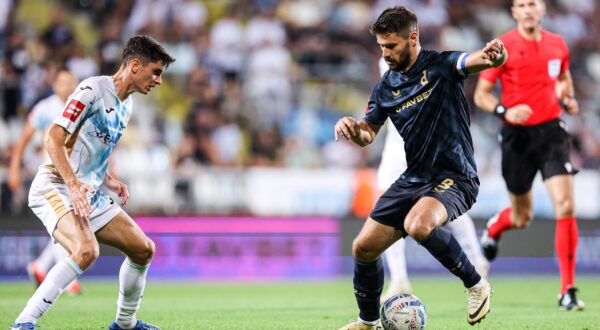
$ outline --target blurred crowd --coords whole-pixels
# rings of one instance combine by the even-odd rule
[[[158,39],[177,60],[165,73],[163,85],[146,97],[137,97],[132,120],[113,158],[116,171],[125,176],[129,173],[183,173],[202,166],[239,168],[255,166],[268,167],[324,168],[331,167],[358,168],[377,165],[380,148],[361,148],[333,141],[333,125],[343,115],[361,116],[373,86],[379,75],[376,63],[381,53],[367,28],[384,8],[395,5],[406,5],[418,14],[422,46],[429,49],[474,50],[482,47],[485,42],[513,28],[514,22],[510,14],[510,0],[364,0],[61,0],[2,0],[0,7],[0,181],[11,156],[11,149],[20,134],[26,116],[35,103],[51,93],[50,85],[58,68],[66,66],[81,80],[92,75],[111,75],[118,69],[122,47],[128,38],[136,34],[148,34]],[[547,0],[548,12],[544,24],[546,29],[562,34],[571,49],[571,69],[582,114],[576,117],[565,117],[573,137],[574,163],[581,168],[599,168],[600,159],[600,112],[600,32],[600,6],[593,0]],[[499,172],[499,155],[496,135],[499,125],[497,118],[477,109],[471,102],[476,78],[470,78],[465,83],[473,120],[472,128],[480,172]],[[40,148],[31,148],[25,158],[26,171],[33,175],[39,162]]]

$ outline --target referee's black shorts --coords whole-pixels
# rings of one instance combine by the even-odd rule
[[[374,220],[385,225],[391,226],[399,230],[405,231],[404,226],[404,222],[405,218],[413,206],[423,197],[433,197],[440,201],[446,209],[448,216],[447,222],[454,220],[464,213],[468,211],[475,202],[479,189],[479,179],[476,177],[465,180],[455,180],[451,178],[441,179],[426,183],[418,183],[410,182],[400,179],[394,182],[388,189],[378,200],[370,216]]]
[[[508,191],[516,195],[521,195],[530,191],[533,181],[538,170],[540,171],[544,180],[556,175],[569,174],[574,175],[579,171],[573,167],[570,161],[570,149],[569,136],[564,122],[560,118],[537,125],[531,126],[515,126],[506,124],[502,127],[501,134],[502,166],[502,172]]]

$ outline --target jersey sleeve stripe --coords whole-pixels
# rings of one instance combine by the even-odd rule
[[[457,69],[460,74],[465,77],[469,74],[468,70],[466,68],[466,60],[467,56],[471,53],[462,53],[459,57],[457,61]]]

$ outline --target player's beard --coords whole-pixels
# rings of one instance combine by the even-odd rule
[[[401,52],[399,60],[396,62],[388,58],[387,61],[391,62],[391,66],[390,64],[388,64],[391,70],[396,71],[400,71],[405,72],[405,71],[408,67],[410,65],[411,59],[411,48],[409,43],[407,42],[405,47]]]

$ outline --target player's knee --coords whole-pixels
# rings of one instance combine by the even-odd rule
[[[145,238],[144,243],[140,247],[136,249],[134,256],[130,257],[134,263],[142,265],[149,264],[152,259],[155,252],[155,245],[153,241],[149,238]]]
[[[149,238],[147,238],[147,245],[146,252],[148,257],[148,261],[151,261],[155,253],[155,245],[153,241]]]
[[[95,260],[99,257],[99,246],[97,242],[92,241],[90,242],[86,242],[81,244],[77,246],[73,254],[73,258],[75,262],[79,265],[82,270],[85,270],[93,264]]]
[[[426,221],[420,218],[415,218],[411,219],[407,219],[408,221],[405,220],[404,226],[407,234],[417,241],[419,242],[425,240],[430,234],[434,227],[433,225]]]
[[[572,200],[568,198],[566,198],[557,202],[555,207],[556,211],[556,216],[559,218],[572,217],[574,213],[574,208]]]
[[[355,239],[352,245],[352,251],[353,255],[358,261],[367,262],[374,261],[378,259],[379,254],[362,241]]]

